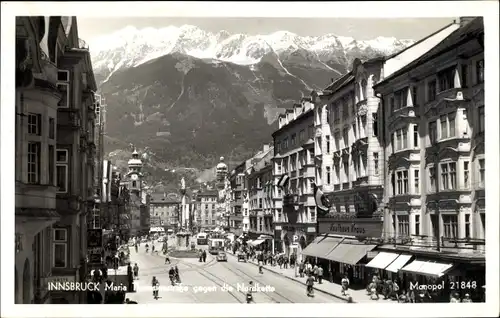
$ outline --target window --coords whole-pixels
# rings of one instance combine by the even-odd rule
[[[416,169],[414,171],[414,188],[415,194],[419,194],[420,193],[420,189],[419,184],[420,186],[419,179],[419,174],[420,170]]]
[[[334,135],[335,149],[336,151],[340,150],[340,134],[339,132],[335,132]]]
[[[418,125],[413,125],[413,146],[414,148],[418,148],[419,146],[419,136]]]
[[[310,125],[309,127],[308,125],[308,135],[309,137],[307,138],[312,138],[314,135],[314,125]]]
[[[470,172],[469,161],[464,161],[463,164],[463,169],[464,183],[464,187],[465,189],[469,189],[470,185]]]
[[[57,193],[68,193],[68,164],[69,166],[68,150],[57,149],[56,154],[56,173],[57,175],[56,179]]]
[[[392,113],[393,112],[395,111],[395,100],[394,96],[391,96],[390,98],[389,105]]]
[[[53,264],[52,264],[54,268],[66,268],[68,265],[68,240],[67,229],[53,228]]]
[[[415,235],[420,235],[420,215],[415,215]]]
[[[345,183],[349,182],[349,162],[347,161],[343,161],[343,182]]]
[[[411,91],[412,95],[412,106],[414,107],[418,106],[418,88],[417,86],[413,86]]]
[[[443,237],[448,238],[457,238],[458,230],[458,219],[457,215],[443,215]]]
[[[305,129],[301,130],[299,134],[299,138],[300,142],[306,141],[305,140],[305,130],[303,130]]]
[[[484,82],[484,58],[483,60],[477,61],[476,64],[476,83],[479,84]]]
[[[440,116],[441,134],[441,139],[444,139],[448,138],[447,120],[447,116],[445,115],[441,116]]]
[[[433,81],[428,82],[427,86],[427,90],[428,96],[427,94],[428,100],[428,102],[431,102],[435,100],[436,98],[436,80],[431,80]]]
[[[408,194],[408,170],[400,170],[402,171],[397,171],[396,174],[395,179],[397,187],[396,188],[396,195]]]
[[[348,128],[344,128],[343,130],[343,134],[344,148],[345,148],[349,147]]]
[[[429,140],[431,144],[435,143],[437,140],[437,125],[436,121],[429,122],[429,128],[428,126],[429,134]]]
[[[49,118],[49,138],[51,139],[55,139],[55,119],[50,117]]]
[[[338,124],[340,120],[340,117],[341,107],[340,103],[336,103],[335,106],[335,112],[334,123]]]
[[[354,139],[357,139],[357,126],[355,121],[352,125],[352,128]],[[356,120],[357,122],[357,117]],[[361,139],[361,136],[360,137]]]
[[[374,152],[373,154],[374,166],[374,174],[377,175],[379,174],[379,156],[378,152]]]
[[[339,184],[340,182],[340,163],[338,162],[334,164],[335,176],[334,181],[335,179],[335,184]]]
[[[479,170],[479,185],[482,189],[485,185],[485,159],[480,159],[478,160]]]
[[[362,96],[362,100],[366,100],[368,96],[367,95],[367,82],[364,78],[361,83]]]
[[[58,70],[57,79],[58,83],[59,82],[69,83],[69,71],[67,70]]]
[[[449,68],[438,73],[439,86],[439,90],[440,92],[454,88],[454,77],[456,66],[454,66]]]
[[[41,134],[42,122],[42,118],[41,114],[32,113],[28,113],[28,134],[32,135],[36,135],[40,136]]]
[[[429,188],[430,192],[435,192],[436,190],[436,168],[434,167],[429,167]]]
[[[396,111],[397,110],[399,109],[407,106],[407,101],[408,87],[406,87],[394,93],[395,102],[396,102],[395,106],[394,106]]]
[[[258,199],[259,205],[259,209],[262,209],[263,205],[263,201],[262,198],[260,198]]]
[[[67,83],[57,83],[57,85],[56,85],[58,89],[61,93],[62,95],[61,99],[58,103],[58,107],[61,108],[69,108],[70,98],[70,93],[69,84]]]
[[[330,123],[330,110],[328,106],[325,108],[326,117],[326,121],[329,125]]]
[[[455,137],[455,114],[450,114],[447,116],[448,122],[448,137]]]
[[[407,215],[399,215],[398,217],[397,215],[398,225],[398,235],[401,236],[408,236],[410,235],[410,231],[409,216]]]
[[[37,184],[41,182],[40,178],[41,174],[40,164],[41,164],[41,142],[28,142],[28,167],[27,171],[28,175],[28,183]]]
[[[285,138],[283,141],[283,148],[286,149],[288,148],[288,138]]]
[[[461,67],[461,84],[462,88],[467,88],[468,86],[468,65],[464,64],[462,64]]]
[[[349,116],[349,112],[347,98],[344,98],[342,102],[342,111],[343,119],[347,119]]]
[[[470,214],[465,214],[465,236],[466,238],[470,238],[471,236],[471,229]]]
[[[296,134],[294,134],[296,133],[292,134],[291,139],[291,146],[295,146],[296,144]]]
[[[137,187],[137,182],[136,181],[132,181],[132,187],[135,188]]]
[[[394,145],[393,144],[394,151],[396,151],[403,150],[408,148],[408,143],[407,128],[405,127],[406,128],[399,129],[395,131],[393,137],[393,141],[395,138],[396,145],[394,149]]]
[[[378,114],[376,113],[372,113],[372,121],[373,119],[372,126],[372,136],[377,137],[378,135]]]
[[[444,190],[449,190],[456,189],[456,163],[452,162],[448,163],[445,163],[441,164],[441,189]]]
[[[485,129],[485,117],[484,106],[480,106],[479,108],[478,106],[478,111],[479,125],[478,129],[479,133],[484,133]]]
[[[48,148],[48,172],[49,176],[48,177],[49,181],[49,185],[55,185],[55,177],[54,179],[55,173],[55,148],[53,145],[49,145]]]
[[[331,169],[330,167],[326,167],[326,174],[327,184],[330,185],[331,183]]]
[[[329,153],[330,153],[331,149],[330,148],[330,136],[328,135],[326,135],[326,152]]]

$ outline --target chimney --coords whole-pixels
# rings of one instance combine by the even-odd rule
[[[263,152],[264,152],[268,151],[270,147],[269,144],[264,144],[263,147]]]
[[[335,81],[334,78],[331,78],[331,82],[333,83]]]
[[[460,26],[460,27],[464,27],[467,24],[476,18],[477,17],[459,17],[458,22]]]

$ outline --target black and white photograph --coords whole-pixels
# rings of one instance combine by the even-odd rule
[[[350,316],[495,315],[499,313],[498,214],[498,196],[491,190],[498,186],[498,2],[489,1],[457,2],[241,2],[84,2],[2,3],[2,308],[2,315],[29,317],[98,315],[167,316],[289,316]],[[419,304],[409,310],[395,304]],[[125,307],[129,304],[166,306]]]

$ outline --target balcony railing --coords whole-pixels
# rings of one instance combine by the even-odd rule
[[[89,47],[87,43],[83,40],[79,38],[78,41],[78,48],[82,49],[89,50]]]

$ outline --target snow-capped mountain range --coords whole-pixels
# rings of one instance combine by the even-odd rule
[[[410,45],[415,41],[407,39],[403,40],[392,37],[378,37],[372,40],[357,40],[351,37],[347,37],[330,34],[315,37],[311,36],[302,36],[286,31],[280,31],[265,35],[231,34],[224,30],[217,33],[212,33],[191,25],[184,25],[180,27],[171,26],[159,29],[151,28],[140,29],[130,26],[111,34],[100,37],[90,44],[90,48],[94,68],[97,73],[105,74],[106,80],[118,70],[124,68],[135,67],[157,58],[168,54],[179,53],[212,62],[224,61],[241,65],[248,65],[257,64],[267,53],[276,53],[279,57],[296,52],[307,52],[313,55],[320,61],[329,61],[340,55],[349,56],[356,52],[369,50],[384,54],[393,53]]]

